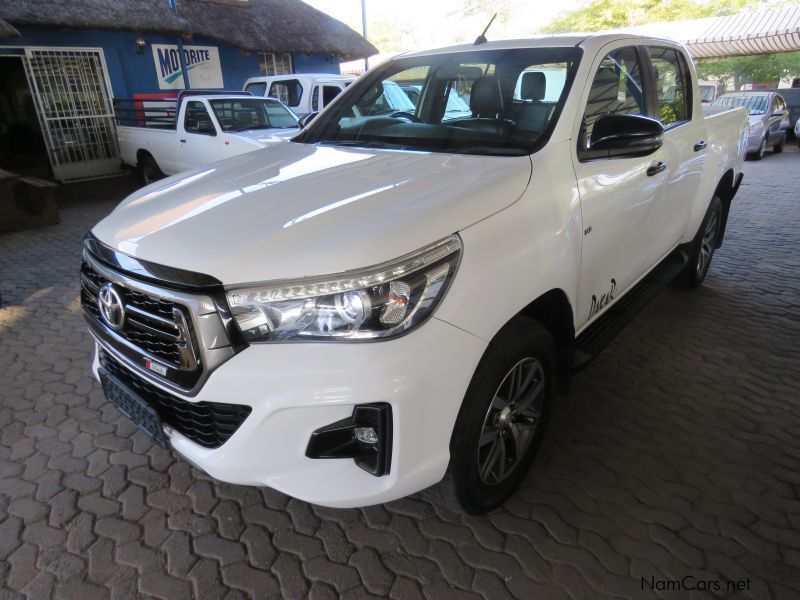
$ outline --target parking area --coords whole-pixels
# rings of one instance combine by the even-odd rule
[[[706,284],[694,293],[665,289],[590,366],[575,377],[570,395],[560,401],[540,453],[520,492],[503,508],[485,517],[470,517],[447,510],[434,488],[410,498],[360,510],[333,510],[310,505],[269,490],[220,484],[151,442],[107,403],[89,371],[92,345],[80,314],[77,278],[82,236],[121,198],[117,183],[100,183],[64,202],[60,226],[0,236],[0,589],[2,598],[274,598],[573,598],[800,598],[800,173],[800,154],[794,145],[781,154],[746,163],[745,180],[732,209],[724,247],[716,254]]]

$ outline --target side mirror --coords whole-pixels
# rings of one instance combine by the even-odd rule
[[[772,116],[785,116],[789,112],[781,109],[777,109],[772,112]]]
[[[313,111],[301,117],[298,121],[298,125],[300,129],[304,129],[319,113],[319,111]]]
[[[639,157],[646,156],[658,150],[663,144],[663,125],[658,120],[640,115],[611,114],[599,117],[593,127],[588,149],[580,149],[578,154],[579,160],[588,160],[606,158]]]

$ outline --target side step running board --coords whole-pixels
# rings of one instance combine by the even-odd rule
[[[574,370],[581,370],[608,345],[619,332],[668,284],[676,277],[684,267],[688,259],[684,251],[679,248],[660,263],[632,289],[608,309],[593,323],[578,336],[575,343]]]

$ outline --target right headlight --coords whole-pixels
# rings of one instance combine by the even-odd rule
[[[250,287],[234,288],[226,291],[232,314],[247,340],[251,342],[277,342],[291,340],[357,340],[390,338],[411,330],[428,318],[442,299],[454,276],[460,259],[462,245],[459,236],[455,234],[420,250],[391,261],[371,267],[329,276],[263,283]]]

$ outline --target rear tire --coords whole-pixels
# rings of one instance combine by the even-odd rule
[[[684,289],[692,289],[701,285],[706,276],[718,242],[722,224],[723,213],[721,201],[718,196],[714,196],[707,210],[706,214],[690,247],[688,261],[685,268],[676,278],[674,282],[675,286]]]
[[[146,186],[157,181],[165,177],[164,173],[162,172],[154,158],[150,155],[146,154],[141,159],[139,163],[139,168],[141,177]]]
[[[504,327],[493,340],[475,371],[461,407],[450,443],[451,458],[448,473],[440,486],[443,500],[455,499],[468,514],[483,514],[499,506],[514,492],[527,473],[540,444],[546,428],[556,379],[556,353],[552,337],[548,330],[538,322],[518,316]]]

